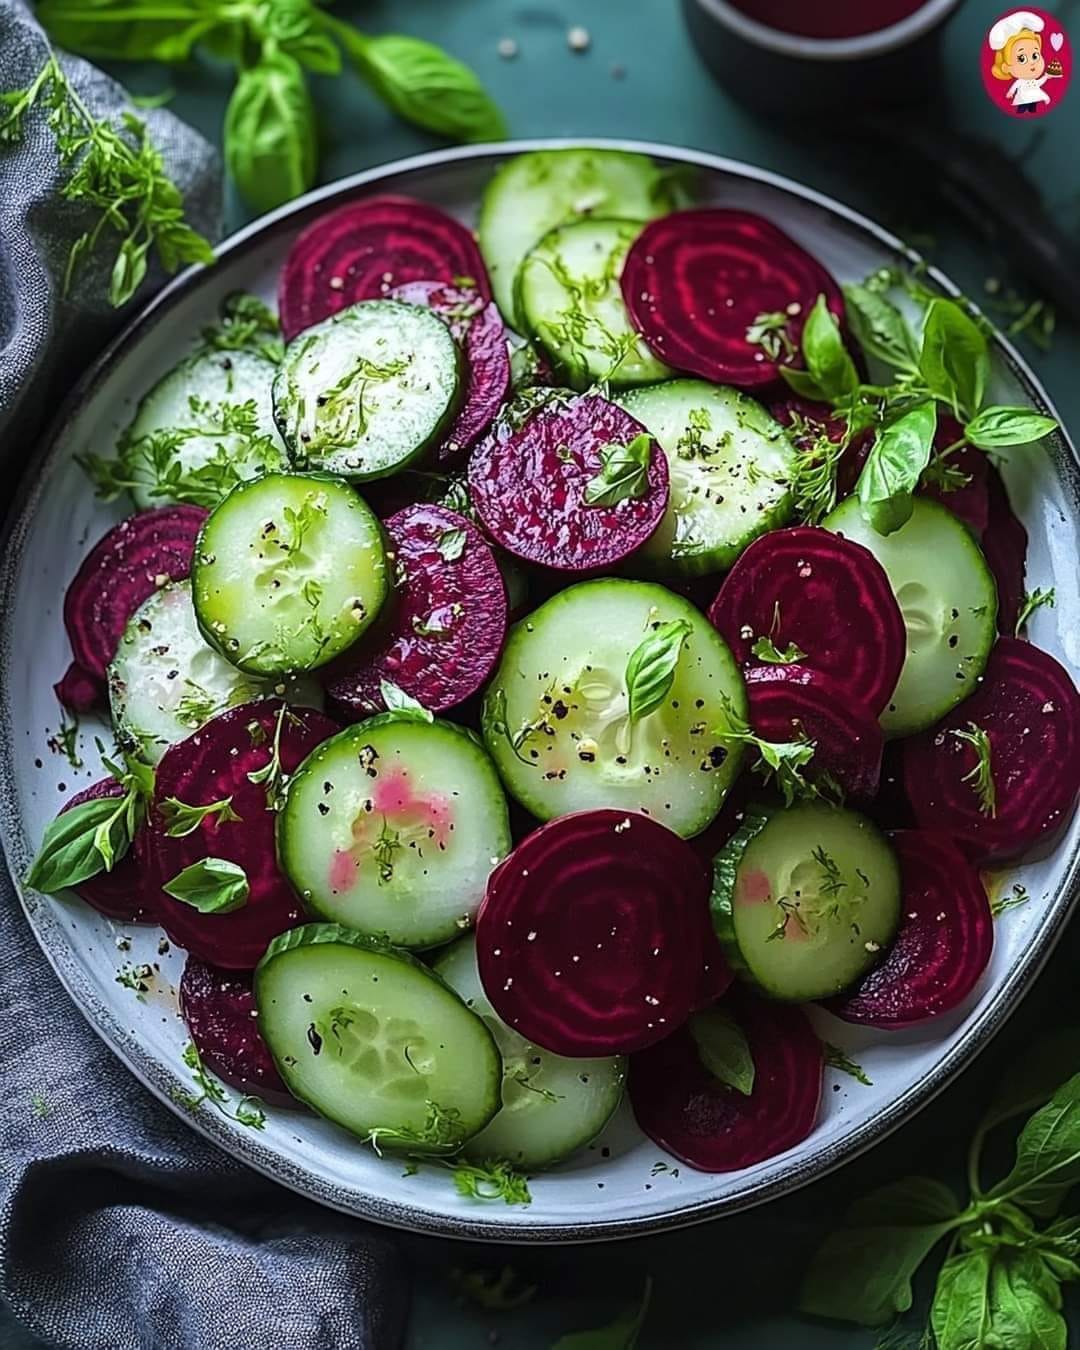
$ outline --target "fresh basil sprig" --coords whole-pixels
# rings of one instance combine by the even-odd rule
[[[693,1015],[687,1025],[702,1064],[712,1075],[744,1096],[752,1094],[755,1078],[755,1066],[753,1056],[745,1034],[731,1015],[720,1007],[712,1007]]]
[[[125,755],[121,766],[105,759],[105,764],[124,790],[122,794],[88,801],[61,813],[46,829],[40,849],[26,878],[26,885],[50,894],[76,886],[103,872],[111,871],[127,852],[145,815],[154,787],[154,769]]]
[[[227,859],[208,857],[186,867],[162,887],[165,893],[204,914],[222,914],[232,912],[246,905],[250,894],[249,880],[243,867]]]
[[[392,682],[384,679],[380,681],[380,692],[387,710],[401,719],[430,723],[434,721],[434,714],[421,703]]]
[[[1080,1074],[1053,1091],[1048,1085],[1055,1064],[1075,1056],[1080,1033],[1068,1029],[1054,1037],[1054,1053],[1037,1053],[1014,1075],[976,1133],[968,1157],[970,1197],[966,1206],[943,1184],[925,1177],[907,1177],[871,1194],[852,1207],[846,1227],[828,1238],[811,1262],[799,1300],[802,1312],[875,1326],[883,1325],[912,1307],[912,1279],[925,1260],[946,1237],[950,1241],[931,1302],[930,1324],[937,1350],[981,1350],[981,1346],[1025,1350],[1064,1350],[1068,1333],[1061,1312],[1061,1285],[1080,1278],[1080,1219],[1058,1217],[1065,1197],[1080,1181]],[[988,1131],[1039,1106],[1017,1137],[1015,1163],[1005,1178],[986,1191],[981,1187],[980,1162]]]
[[[40,0],[36,15],[60,47],[91,58],[186,63],[200,52],[236,68],[237,78],[225,121],[225,159],[249,205],[261,211],[281,204],[312,186],[317,172],[316,120],[307,83],[308,72],[333,77],[341,74],[343,54],[362,79],[402,118],[450,139],[471,142],[502,139],[506,128],[499,110],[471,70],[432,43],[404,35],[367,36],[310,0],[147,0]]]
[[[902,527],[911,516],[914,508],[914,494],[931,457],[937,422],[936,404],[928,400],[878,432],[858,481],[857,490],[864,517],[879,534],[887,535]]]
[[[658,625],[633,651],[628,661],[625,674],[630,722],[635,723],[654,712],[664,701],[671,689],[684,644],[692,632],[690,623],[683,618]]]
[[[640,499],[646,493],[648,486],[648,471],[651,460],[653,441],[647,433],[640,433],[626,445],[610,444],[602,447],[599,452],[601,465],[600,472],[590,479],[585,488],[583,499],[587,505],[611,507],[628,498]]]

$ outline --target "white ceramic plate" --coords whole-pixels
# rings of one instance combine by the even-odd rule
[[[916,1031],[891,1035],[848,1026],[821,1012],[814,1015],[824,1039],[847,1048],[874,1081],[870,1088],[829,1070],[820,1122],[810,1138],[788,1153],[738,1173],[708,1176],[674,1163],[638,1132],[626,1106],[596,1146],[532,1183],[531,1208],[478,1203],[458,1196],[448,1175],[432,1169],[404,1178],[401,1162],[379,1158],[335,1127],[301,1111],[273,1110],[263,1133],[243,1128],[205,1107],[192,1116],[171,1102],[170,1093],[191,1084],[179,1057],[186,1038],[174,998],[184,953],[157,957],[158,932],[132,927],[130,953],[117,951],[119,928],[76,902],[23,893],[25,913],[48,957],[85,1016],[140,1080],[224,1149],[278,1181],[340,1210],[408,1228],[463,1237],[525,1241],[586,1240],[659,1230],[747,1207],[806,1183],[865,1149],[924,1105],[984,1045],[1016,1005],[1058,938],[1078,890],[1080,821],[1049,858],[1020,867],[1002,883],[1023,882],[1033,901],[1001,918],[992,966],[965,1009]],[[97,502],[72,457],[82,450],[108,451],[137,398],[179,357],[228,292],[244,287],[273,300],[278,268],[297,230],[328,206],[376,189],[421,196],[471,223],[483,185],[510,147],[490,147],[435,153],[370,171],[316,193],[237,234],[223,246],[215,268],[184,273],[141,314],[89,372],[37,454],[23,486],[0,577],[0,718],[0,808],[4,844],[13,876],[21,878],[46,825],[72,790],[100,776],[90,724],[80,737],[87,768],[76,774],[46,746],[59,718],[50,685],[65,671],[70,654],[60,618],[63,590],[90,546],[122,513]],[[603,142],[701,168],[705,199],[761,212],[799,240],[842,281],[905,258],[900,242],[853,212],[788,181],[730,161],[654,144]],[[1012,498],[1030,533],[1029,584],[1056,585],[1058,606],[1035,615],[1032,637],[1080,674],[1080,600],[1076,586],[1080,472],[1066,436],[1015,458],[1006,473]],[[1015,350],[996,339],[993,400],[1031,404],[1053,415],[1047,396]],[[142,1000],[115,980],[122,961],[161,963],[154,990]],[[558,142],[529,142],[512,149],[545,148]]]

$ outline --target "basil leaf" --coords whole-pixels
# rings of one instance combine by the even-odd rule
[[[733,1018],[721,1008],[710,1008],[692,1016],[688,1023],[688,1029],[696,1045],[701,1062],[712,1075],[746,1097],[754,1091],[755,1065],[746,1036]]]
[[[933,1247],[959,1222],[960,1208],[953,1193],[940,1183],[924,1177],[910,1177],[899,1180],[863,1198],[852,1207],[847,1216],[849,1226],[829,1236],[814,1257],[806,1273],[799,1300],[801,1312],[874,1326],[882,1325],[911,1308],[913,1299],[912,1278]]]
[[[364,36],[344,22],[323,15],[322,23],[332,22],[332,32],[342,42],[350,58],[379,95],[399,116],[421,127],[458,141],[473,142],[500,140],[507,134],[503,116],[472,70],[432,43],[404,35]]]
[[[810,376],[829,401],[835,401],[852,392],[859,384],[859,378],[850,354],[846,350],[837,320],[828,307],[824,294],[818,296],[805,325],[802,335],[802,350]]]
[[[168,797],[158,806],[158,814],[167,823],[166,836],[176,838],[192,835],[209,818],[214,829],[222,822],[241,822],[241,817],[232,809],[232,795],[223,799],[204,805],[192,806],[174,797]]]
[[[128,0],[89,4],[84,0],[42,0],[36,7],[36,16],[56,44],[89,57],[122,60],[156,60],[176,62],[188,59],[196,42],[221,21],[198,0],[171,0],[163,17],[156,17],[152,8],[140,6],[136,12],[149,17],[131,18],[132,6]]]
[[[930,1321],[938,1350],[985,1350],[990,1344],[987,1338],[991,1328],[989,1285],[994,1253],[988,1250],[956,1254],[947,1260],[939,1274],[930,1316]]]
[[[323,34],[306,32],[294,38],[283,41],[282,46],[284,50],[306,69],[318,74],[329,75],[338,75],[342,70],[342,61],[340,51],[330,39]]]
[[[887,535],[901,528],[911,516],[913,509],[913,496],[931,455],[936,429],[936,405],[926,401],[879,431],[859,477],[857,490],[864,518],[880,534]]]
[[[595,506],[613,506],[628,498],[640,499],[648,489],[648,471],[651,460],[653,441],[647,433],[640,433],[628,445],[610,444],[600,448],[601,470],[587,483],[583,496],[585,504]]]
[[[1000,1251],[991,1269],[989,1291],[992,1343],[997,1350],[1067,1350],[1067,1328],[1061,1313],[1061,1293],[1057,1280],[1050,1274],[1038,1253],[1018,1249]]]
[[[601,1328],[564,1335],[552,1346],[552,1350],[635,1350],[648,1310],[652,1293],[652,1280],[647,1276],[640,1303],[636,1308],[632,1307],[625,1310],[615,1322]]]
[[[754,642],[751,648],[752,654],[760,660],[770,664],[790,664],[795,663],[805,657],[806,653],[799,648],[793,643],[789,643],[783,651],[777,648],[771,637],[761,637]]]
[[[828,402],[827,396],[824,391],[818,384],[814,377],[805,371],[785,366],[780,366],[779,371],[782,378],[798,396],[814,402]]]
[[[938,398],[951,405],[958,418],[972,418],[981,407],[989,371],[989,357],[986,337],[970,317],[953,301],[937,298],[928,307],[919,362],[919,370],[929,389]]]
[[[1059,1088],[1049,1102],[1029,1119],[1017,1140],[1015,1165],[1007,1177],[988,1193],[988,1198],[1014,1201],[1033,1213],[1045,1217],[1055,1213],[1067,1192],[1080,1181],[1080,1075],[1075,1075]]]
[[[113,796],[88,801],[58,815],[46,829],[40,849],[26,878],[27,885],[46,893],[53,893],[75,886],[111,868],[127,851],[131,843],[125,798]]]
[[[965,436],[970,443],[982,449],[992,449],[1027,444],[1041,439],[1057,429],[1058,423],[1053,419],[1042,415],[1027,407],[993,406],[984,409],[968,423],[965,429]]]
[[[899,309],[882,295],[862,285],[853,284],[842,287],[846,303],[846,317],[854,335],[865,353],[902,372],[909,373],[917,371],[919,359],[919,344],[906,319]]]
[[[660,625],[643,640],[630,656],[626,670],[625,679],[629,701],[629,716],[631,723],[636,723],[656,710],[662,703],[671,689],[683,646],[692,631],[690,623],[683,618]]]
[[[247,903],[250,892],[248,879],[242,867],[228,860],[211,857],[201,860],[185,868],[161,888],[168,894],[204,914],[221,914],[235,911]]]
[[[384,679],[380,681],[380,692],[388,711],[406,720],[430,723],[434,722],[434,714],[393,682]]]
[[[467,535],[465,530],[461,528],[447,529],[441,533],[437,542],[437,550],[445,561],[456,561],[462,557],[467,543]]]
[[[260,212],[268,211],[302,194],[314,184],[317,166],[317,151],[314,108],[303,71],[296,59],[281,51],[264,51],[256,65],[241,70],[227,107],[224,128],[225,155],[228,167],[247,203]]]

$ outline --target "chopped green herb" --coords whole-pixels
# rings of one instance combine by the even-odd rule
[[[188,1042],[182,1053],[182,1061],[189,1069],[198,1091],[194,1093],[181,1089],[173,1089],[171,1093],[172,1099],[189,1111],[195,1111],[205,1102],[209,1102],[212,1106],[228,1118],[244,1126],[261,1131],[265,1128],[266,1118],[259,1098],[247,1094],[238,1100],[234,1109],[230,1109],[228,1092],[206,1069],[199,1053],[193,1042]]]
[[[60,704],[60,726],[47,742],[50,750],[63,755],[73,769],[77,770],[83,767],[84,762],[78,751],[79,718],[74,714],[70,714],[64,706]]]
[[[166,835],[170,837],[185,837],[195,832],[203,822],[209,819],[214,828],[222,822],[240,822],[241,818],[232,808],[232,795],[226,798],[203,806],[191,806],[174,797],[168,797],[156,808],[167,824]]]
[[[526,1178],[514,1170],[510,1163],[503,1161],[490,1161],[482,1165],[476,1165],[463,1160],[456,1160],[448,1164],[452,1168],[455,1187],[461,1196],[484,1201],[501,1200],[508,1205],[518,1204],[529,1205],[532,1201]]]
[[[626,499],[640,499],[648,489],[648,474],[653,444],[652,438],[646,433],[640,433],[627,445],[608,444],[600,449],[601,471],[586,484],[583,499],[586,505],[611,507]]]
[[[1051,587],[1047,590],[1037,588],[1033,591],[1024,595],[1015,628],[1015,635],[1019,636],[1033,613],[1043,606],[1054,607],[1056,603],[1055,588]]]
[[[827,1042],[823,1044],[825,1064],[851,1076],[858,1082],[865,1086],[873,1086],[872,1081],[858,1063],[852,1059],[840,1048]]]
[[[1022,884],[1017,883],[1012,886],[1010,891],[992,900],[990,905],[992,917],[996,918],[1010,910],[1027,904],[1030,900],[1030,894]]]
[[[438,551],[444,560],[450,562],[459,560],[464,553],[468,537],[466,531],[461,527],[445,530],[440,534],[437,545]]]
[[[283,807],[288,778],[284,771],[281,759],[281,737],[286,718],[296,726],[301,725],[299,719],[291,712],[286,704],[282,704],[276,717],[270,757],[262,768],[247,773],[248,780],[254,784],[264,786],[268,809],[276,811]],[[252,736],[253,744],[258,745],[264,742],[259,742]],[[265,739],[265,734],[259,726],[260,731]]]
[[[751,648],[752,654],[760,660],[772,664],[790,664],[798,662],[806,656],[805,652],[793,643],[789,643],[783,651],[778,650],[771,637],[761,637],[754,642]]]
[[[979,800],[980,813],[992,818],[996,816],[996,787],[993,775],[992,748],[987,732],[971,721],[966,730],[954,730],[950,733],[958,739],[972,745],[976,754],[976,762],[970,771],[963,775],[961,781],[969,783]]]
[[[791,358],[796,355],[797,350],[789,331],[791,316],[782,311],[767,313],[759,313],[746,331],[745,339],[748,344],[759,347],[772,362]]]
[[[36,1092],[31,1095],[30,1102],[32,1111],[37,1118],[42,1120],[48,1117],[52,1109],[50,1105],[41,1093]]]

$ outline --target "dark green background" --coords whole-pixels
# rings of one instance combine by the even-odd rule
[[[519,1252],[425,1239],[401,1239],[416,1278],[411,1350],[541,1350],[566,1331],[603,1323],[634,1298],[646,1274],[655,1276],[656,1291],[641,1350],[820,1350],[871,1349],[873,1332],[807,1323],[787,1313],[806,1254],[857,1193],[907,1171],[925,1170],[960,1184],[967,1137],[991,1086],[1046,1028],[1078,1021],[1075,978],[1080,934],[1069,935],[1009,1028],[966,1076],[905,1129],[831,1179],[749,1215],[662,1237],[595,1247]],[[788,174],[863,210],[921,244],[977,299],[988,276],[1002,275],[1000,258],[936,205],[933,179],[894,175],[889,157],[846,145],[841,125],[800,141],[734,105],[709,78],[689,46],[675,0],[378,0],[350,5],[341,0],[335,11],[374,31],[404,31],[436,40],[475,66],[508,115],[512,135],[633,136],[702,148]],[[1026,166],[1065,229],[1080,238],[1080,87],[1053,115],[1032,126],[1002,116],[984,96],[978,70],[979,43],[1003,0],[967,0],[947,31],[944,85],[913,89],[913,99],[942,119],[994,139]],[[434,146],[436,141],[397,123],[351,77],[314,81],[325,120],[322,181]],[[216,140],[228,87],[227,72],[202,66],[180,73],[130,67],[114,71],[142,93],[175,87],[174,110]],[[495,1314],[463,1305],[454,1291],[452,1269],[499,1268],[508,1262],[541,1289],[536,1299],[519,1313]],[[1080,335],[1061,330],[1049,355],[1021,344],[1072,428],[1080,427]],[[0,1347],[23,1350],[38,1346],[9,1325],[0,1310]],[[585,25],[593,40],[587,54],[570,53],[565,32],[574,24]],[[1080,4],[1048,4],[1080,40]],[[495,44],[508,35],[520,44],[517,60],[500,60]],[[247,218],[239,202],[230,201],[230,226]],[[1071,1322],[1080,1342],[1080,1295]]]

